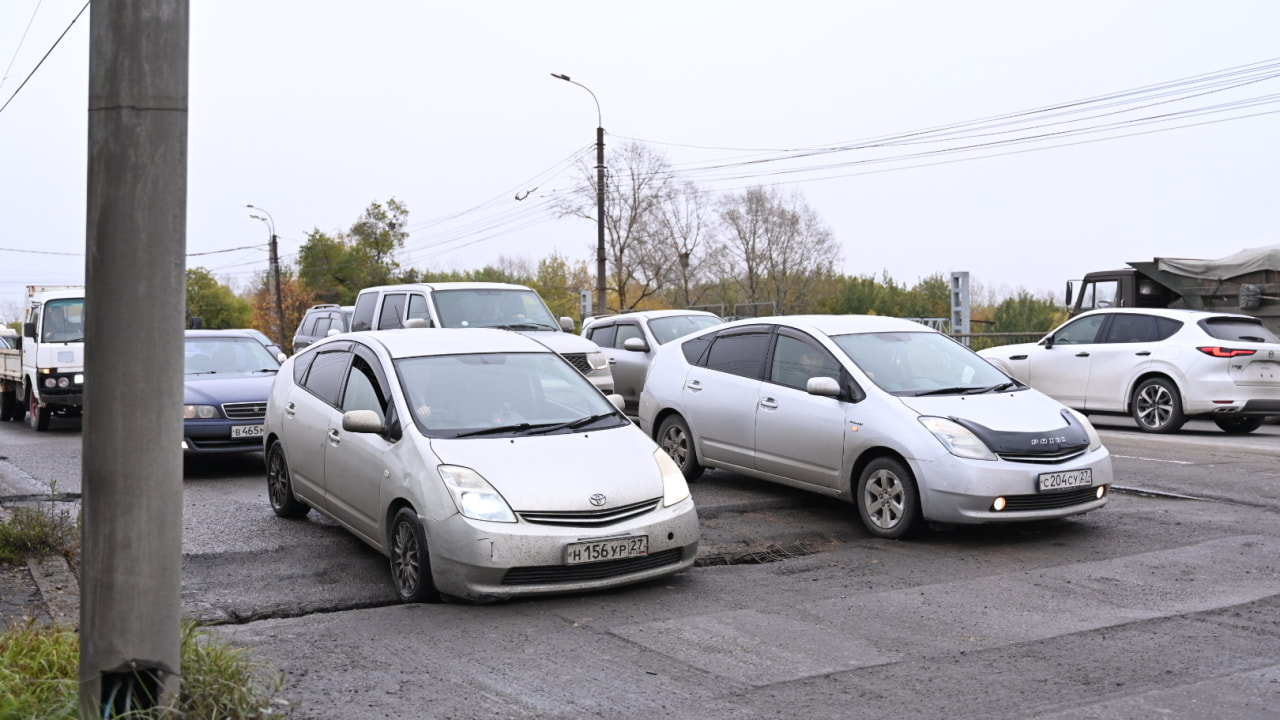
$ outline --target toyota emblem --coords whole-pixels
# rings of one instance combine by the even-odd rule
[[[604,506],[607,501],[606,495],[599,493],[597,493],[590,496],[589,501],[592,505],[597,507]]]

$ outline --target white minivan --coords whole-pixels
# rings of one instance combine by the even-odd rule
[[[535,290],[523,285],[487,282],[441,282],[386,285],[365,288],[358,294],[351,319],[351,331],[390,329],[416,326],[451,328],[496,328],[514,331],[533,337],[567,360],[605,394],[614,393],[614,383],[607,358],[595,343],[575,334],[573,319],[566,317],[556,318]]]

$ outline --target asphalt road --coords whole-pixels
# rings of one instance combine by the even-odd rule
[[[286,675],[286,693],[302,718],[859,717],[932,718],[1276,718],[1280,694],[1280,428],[1270,424],[1251,436],[1229,437],[1207,423],[1193,423],[1175,436],[1144,436],[1129,421],[1095,418],[1115,462],[1118,491],[1104,510],[1079,518],[1037,525],[955,529],[901,542],[872,539],[856,524],[850,506],[716,471],[692,487],[704,527],[700,566],[672,579],[608,592],[488,605],[396,605],[392,597],[384,559],[320,517],[288,522],[270,514],[258,456],[187,462],[184,484],[183,606]],[[78,427],[57,426],[45,435],[11,423],[0,425],[0,482],[78,493]]]

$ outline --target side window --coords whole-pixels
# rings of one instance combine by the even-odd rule
[[[631,323],[617,324],[617,331],[613,347],[622,348],[626,340],[632,338],[639,338],[643,339],[643,335],[640,329],[637,325]]]
[[[308,315],[304,320],[297,334],[301,335],[310,336],[315,335],[315,327],[317,320],[317,315]]]
[[[1106,319],[1107,315],[1092,315],[1080,318],[1070,323],[1054,334],[1053,339],[1056,344],[1088,344],[1097,342],[1098,331]]]
[[[405,293],[387,293],[384,297],[377,327],[379,329],[394,329],[403,327],[403,319],[407,297]]]
[[[831,356],[819,347],[796,338],[781,334],[777,340],[769,374],[770,381],[798,389],[805,390],[809,378],[823,376],[839,380],[839,366]]]
[[[606,347],[613,347],[613,343],[616,331],[616,325],[608,325],[606,326],[594,326],[589,329],[589,338],[599,346],[603,348]]]
[[[1081,299],[1080,306],[1081,310],[1112,307],[1117,305],[1117,297],[1119,290],[1119,280],[1104,280],[1085,284],[1081,290]]]
[[[1156,318],[1157,326],[1157,331],[1156,335],[1153,339],[1157,341],[1162,341],[1167,339],[1177,332],[1182,326],[1182,322],[1169,318],[1160,317]]]
[[[355,410],[371,410],[377,413],[380,419],[385,421],[386,401],[378,387],[377,381],[372,369],[364,359],[358,356],[353,359],[348,372],[341,407],[343,412]]]
[[[1126,314],[1115,314],[1106,335],[1106,343],[1133,343],[1155,341],[1157,334],[1156,318],[1148,315]]]
[[[296,384],[302,385],[307,372],[316,357],[314,352],[309,354],[301,355],[295,360],[293,368],[293,376]]]
[[[378,292],[369,292],[360,294],[355,304],[351,324],[351,331],[360,331],[372,329],[372,321],[377,304]]]
[[[769,335],[765,333],[744,333],[718,336],[712,343],[705,366],[710,369],[750,378],[759,378],[769,342]]]
[[[428,325],[432,325],[428,305],[425,296],[417,293],[413,293],[409,295],[408,304],[408,310],[406,319],[412,319],[419,318],[427,321]]]
[[[690,364],[698,364],[711,340],[709,337],[698,337],[685,342],[680,345],[682,353]]]
[[[329,315],[315,319],[314,326],[312,331],[304,334],[310,336],[322,338],[325,337],[332,324],[332,319]]]
[[[318,353],[312,362],[303,384],[308,390],[335,407],[339,406],[339,399],[342,389],[342,385],[351,354],[345,350],[339,351]]]

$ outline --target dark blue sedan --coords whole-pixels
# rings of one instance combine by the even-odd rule
[[[247,334],[221,330],[187,330],[185,334],[184,453],[262,452],[262,432],[268,394],[280,365],[279,361],[255,338]]]

